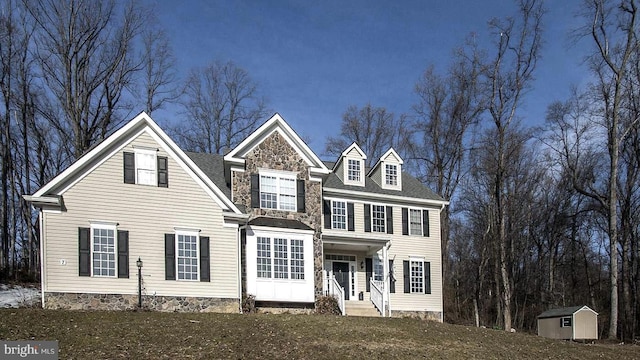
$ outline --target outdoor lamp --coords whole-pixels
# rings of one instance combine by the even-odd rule
[[[140,257],[139,257],[137,261],[136,260],[136,264],[139,269],[143,267],[143,262]]]

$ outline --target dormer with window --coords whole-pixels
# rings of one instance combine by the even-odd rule
[[[391,148],[384,154],[382,156],[368,174],[381,188],[392,190],[402,190],[402,167],[403,161],[393,148]]]
[[[334,170],[338,176],[343,182],[346,185],[365,186],[365,161],[367,157],[355,142],[342,153],[340,158],[336,164]]]

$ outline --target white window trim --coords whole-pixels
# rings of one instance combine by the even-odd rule
[[[304,282],[309,279],[306,279],[307,275],[304,270],[308,260],[305,256],[304,248],[305,250],[305,244],[308,240],[301,236],[289,235],[273,233],[256,235],[256,244],[258,238],[265,238],[269,239],[270,248],[271,272],[270,277],[257,277],[257,269],[255,275],[258,280],[265,280],[277,282]],[[275,243],[274,241],[276,238],[281,239],[285,239],[287,243],[287,278],[275,278]],[[292,266],[291,247],[292,240],[300,240],[303,244],[302,248],[303,262],[303,279],[294,279],[291,277],[292,273]],[[257,265],[257,254],[256,252],[255,261]]]
[[[561,328],[565,328],[572,327],[573,325],[573,316],[564,316],[562,317],[561,318]],[[564,321],[566,320],[564,319],[569,319],[570,321],[570,325],[565,325]]]
[[[401,164],[394,161],[383,161],[380,166],[381,178],[381,186],[383,189],[400,190],[402,189],[402,169]],[[397,185],[391,185],[387,184],[386,179],[386,165],[392,165],[396,166],[397,176]]]
[[[411,236],[424,236],[424,228],[423,213],[424,209],[420,208],[410,207],[406,209],[408,213],[407,215],[408,219],[407,218],[408,224],[408,235]],[[420,211],[420,225],[421,229],[419,233],[414,235],[411,231],[411,213],[412,209],[414,211]]]
[[[330,200],[331,212],[331,229],[334,230],[343,231],[347,231],[348,229],[348,210],[347,201],[343,200]],[[344,224],[344,228],[338,228],[334,227],[334,222],[333,218],[334,214],[334,203],[337,203],[335,202],[340,202],[344,204],[344,209],[345,213],[344,215],[345,219]]]
[[[91,264],[90,268],[92,277],[109,278],[118,278],[118,236],[116,223],[110,222],[99,222],[95,221],[90,223],[90,258]],[[114,275],[98,275],[94,274],[94,267],[93,263],[94,259],[94,229],[102,229],[113,230],[114,238]]]
[[[409,260],[409,270],[410,294],[425,294],[426,287],[425,280],[425,264],[424,266],[425,259],[421,257],[410,257]],[[417,262],[421,264],[422,268],[422,291],[420,292],[414,292],[413,289],[413,278],[411,272],[412,262]]]
[[[260,179],[260,187],[259,191],[260,201],[260,208],[267,210],[275,210],[282,211],[297,212],[298,190],[297,178],[296,173],[290,172],[269,170],[267,171],[260,170],[258,175]],[[262,207],[262,176],[268,176],[276,178],[276,208],[270,208]],[[280,179],[286,179],[294,181],[294,209],[282,209],[281,207],[280,194],[281,196],[280,187]]]
[[[344,184],[348,185],[365,186],[365,181],[364,160],[359,158],[349,157],[345,157],[343,164],[343,169],[344,173],[343,176],[344,180]],[[349,160],[358,161],[360,165],[360,181],[349,180]]]
[[[188,230],[179,230],[175,228],[175,277],[176,281],[195,282],[199,282],[201,277],[200,270],[200,239],[198,231]],[[179,263],[178,259],[179,255],[179,235],[188,236],[196,236],[196,255],[197,265],[196,269],[197,273],[197,279],[180,279],[179,272]]]
[[[387,218],[386,209],[387,205],[372,203],[370,205],[370,224],[371,232],[374,233],[381,233],[379,234],[387,233]],[[383,217],[384,226],[383,227],[383,231],[374,231],[374,215],[373,217],[374,210],[374,206],[381,206],[383,209],[384,216]]]
[[[135,184],[139,185],[152,186],[158,186],[158,181],[157,149],[153,149],[134,147],[134,162],[135,180]],[[151,184],[142,184],[139,182],[138,175],[139,166],[138,161],[138,154],[152,155],[154,159],[153,161],[154,165],[154,177],[155,181]],[[150,170],[149,168],[145,170]]]

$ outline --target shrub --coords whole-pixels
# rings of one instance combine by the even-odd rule
[[[257,311],[255,303],[255,296],[250,294],[244,294],[242,300],[242,311],[244,314],[255,313]]]
[[[338,301],[335,297],[331,296],[321,296],[316,300],[315,305],[315,313],[319,314],[342,315],[339,307]]]

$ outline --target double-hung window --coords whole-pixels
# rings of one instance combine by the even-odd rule
[[[383,270],[383,263],[381,259],[377,256],[373,256],[373,274],[374,280],[382,281],[384,279]]]
[[[371,205],[372,213],[372,232],[386,232],[385,221],[385,206],[379,205]]]
[[[422,224],[423,219],[422,218],[422,210],[418,209],[409,209],[409,227],[410,235],[418,235],[422,236],[423,235]]]
[[[92,237],[92,276],[116,277],[116,230],[115,226],[104,225],[91,227]]]
[[[283,210],[290,211],[296,211],[296,180],[295,176],[276,174],[260,174],[260,208]]]
[[[385,183],[386,185],[394,187],[398,186],[398,166],[395,164],[385,164]]]
[[[424,293],[424,271],[423,264],[424,264],[422,260],[418,260],[410,259],[410,293]]]
[[[135,154],[136,178],[136,183],[146,185],[157,185],[156,172],[157,170],[156,165],[157,167],[156,150],[150,150],[136,149]]]
[[[178,232],[176,245],[177,247],[177,270],[178,280],[198,280],[198,268],[199,270],[198,261],[199,256],[198,253],[198,237],[197,233],[184,233]]]
[[[342,230],[346,229],[347,221],[347,214],[346,203],[343,201],[332,201],[332,229],[338,229]]]
[[[361,160],[355,159],[347,159],[347,180],[350,182],[361,182],[362,175],[361,174]]]
[[[257,278],[270,279],[283,279],[304,280],[304,241],[300,239],[290,239],[279,237],[257,237],[257,274]]]

